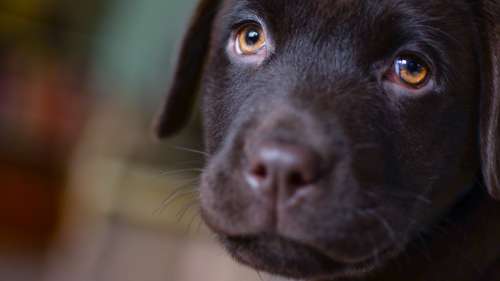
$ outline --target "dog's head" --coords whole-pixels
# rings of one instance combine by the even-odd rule
[[[500,198],[499,168],[500,70],[500,9],[497,0],[406,0],[347,1],[231,0],[206,0],[201,2],[183,45],[177,70],[165,109],[158,122],[158,134],[165,137],[180,129],[187,119],[197,91],[201,90],[208,164],[202,176],[201,197],[203,216],[208,225],[217,233],[228,250],[235,258],[258,269],[293,277],[317,278],[366,273],[390,257],[400,253],[404,245],[446,212],[478,181],[484,181],[493,197]]]

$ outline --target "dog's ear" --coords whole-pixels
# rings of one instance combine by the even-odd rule
[[[196,98],[207,54],[209,49],[211,30],[221,0],[201,0],[197,7],[193,18],[182,43],[175,71],[171,81],[171,85],[166,97],[166,100],[161,111],[154,124],[155,133],[157,137],[162,138],[172,135],[182,129],[189,120]]]
[[[500,200],[500,0],[482,0],[482,11],[483,39],[486,43],[483,50],[485,65],[484,64],[483,88],[481,100],[481,147],[482,167],[484,179],[490,193],[493,197]]]

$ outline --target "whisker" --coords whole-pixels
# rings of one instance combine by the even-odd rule
[[[201,217],[197,227],[196,233],[199,234],[201,230],[201,228],[203,224],[203,219],[202,221]]]
[[[194,201],[187,204],[177,212],[176,216],[177,218],[177,223],[180,223],[187,212],[193,207],[197,205],[198,205],[198,201],[195,199]]]
[[[188,169],[184,169],[172,170],[168,170],[164,172],[161,173],[162,176],[176,175],[181,174],[193,172],[199,172],[199,173],[203,172],[203,169],[197,168],[190,168]]]
[[[258,276],[258,278],[261,280],[259,281],[264,281],[263,277],[262,276],[260,271],[256,270],[256,272]]]
[[[375,264],[380,264],[380,251],[372,233],[369,232],[367,233],[369,237],[374,250],[373,250],[375,262]]]
[[[419,193],[412,193],[399,191],[395,192],[391,192],[386,190],[378,189],[379,194],[373,191],[365,190],[364,189],[364,193],[374,198],[380,198],[380,195],[386,195],[390,196],[394,198],[405,199],[414,199],[428,205],[432,205],[432,201],[421,194]]]
[[[186,191],[182,192],[181,191],[191,185],[195,186],[198,181],[199,183],[199,178],[195,178],[197,179],[192,179],[176,188],[162,201],[160,207],[156,209],[152,214],[156,214],[162,211],[174,200],[187,195],[192,194],[196,194],[198,191],[195,189],[190,189]]]
[[[199,210],[195,211],[191,219],[189,224],[188,225],[187,230],[187,234],[189,234],[191,230],[192,225],[196,219],[198,216],[199,218]]]
[[[163,212],[170,204],[176,200],[189,195],[193,195],[198,192],[194,190],[189,190],[191,191],[181,192],[177,193],[176,195],[172,197],[164,203],[163,203],[161,207],[156,210],[154,214],[157,214]]]
[[[171,196],[172,196],[176,193],[183,189],[187,188],[188,186],[192,185],[194,186],[200,179],[197,177],[188,180],[181,184],[177,187],[170,193],[169,194],[164,200],[163,202],[169,200]]]
[[[180,146],[173,146],[173,148],[181,151],[190,152],[195,154],[200,155],[207,157],[209,156],[209,154],[203,151],[190,148],[188,148]]]
[[[194,195],[198,193],[198,191],[194,190],[189,190],[187,191],[178,193],[169,200],[165,202],[162,208],[162,210],[163,210],[169,206],[170,204],[176,200],[189,195]]]
[[[416,236],[419,243],[422,247],[423,248],[418,247],[419,250],[423,255],[429,262],[432,261],[432,257],[430,255],[430,250],[427,244],[425,239],[422,234],[423,233],[417,233],[417,235]]]
[[[184,179],[188,179],[186,176],[191,176],[193,177],[191,178],[199,177],[199,176],[203,171],[203,169],[196,167],[190,168],[192,167],[188,168],[174,169],[149,169],[153,174],[152,173],[151,179],[156,181],[158,180],[162,180],[162,182],[165,178],[164,177],[172,176],[176,176],[178,175]]]
[[[198,166],[202,165],[204,163],[204,159],[202,158],[197,158],[199,159],[195,159],[183,161],[177,162],[175,163],[176,165],[177,166],[191,164],[200,164],[196,166]]]
[[[396,233],[387,220],[381,216],[374,210],[364,210],[363,213],[364,213],[371,216],[377,220],[383,227],[385,229],[391,240],[396,246],[397,247],[401,249],[402,245],[398,241]]]

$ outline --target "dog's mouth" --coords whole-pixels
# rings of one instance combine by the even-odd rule
[[[256,269],[292,278],[304,278],[310,280],[329,280],[341,277],[356,277],[372,271],[381,266],[384,260],[394,256],[399,252],[397,247],[389,246],[379,249],[363,259],[355,262],[346,262],[333,257],[327,251],[296,241],[276,235],[269,234],[267,235],[231,237],[225,236],[219,236],[222,243],[233,257],[238,261],[248,265]]]

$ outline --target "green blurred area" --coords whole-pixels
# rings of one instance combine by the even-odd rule
[[[45,280],[53,281],[102,280],[163,280],[167,281],[216,280],[259,280],[255,273],[241,269],[223,255],[205,230],[198,215],[196,186],[204,155],[187,150],[201,150],[199,124],[194,117],[192,125],[176,138],[160,144],[151,138],[150,123],[162,100],[175,59],[176,50],[196,1],[138,0],[5,0],[0,3],[0,191],[0,280],[18,281]]]
[[[168,78],[174,51],[177,45],[171,43],[179,41],[179,35],[185,28],[189,12],[193,8],[195,1],[173,1],[151,0],[143,1],[125,0],[120,2],[105,21],[104,27],[98,37],[97,51],[95,57],[95,70],[100,86],[109,87],[109,81],[117,81],[126,89],[144,93],[139,97],[148,98],[148,94],[158,94],[157,88],[166,83]]]

